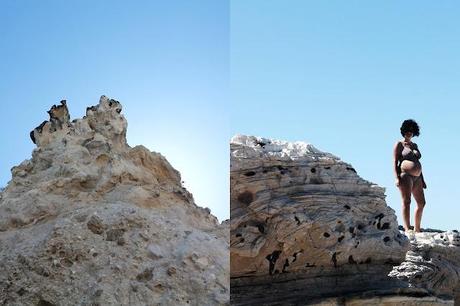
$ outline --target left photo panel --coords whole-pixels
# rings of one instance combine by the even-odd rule
[[[4,1],[0,3],[0,68],[0,100],[3,116],[0,126],[0,305],[230,305],[229,223],[229,54],[229,1],[201,0],[197,3],[188,1],[86,1],[65,2],[52,0],[43,2],[25,1]]]

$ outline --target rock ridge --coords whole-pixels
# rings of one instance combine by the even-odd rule
[[[130,147],[126,140],[127,123],[120,102],[102,95],[98,104],[87,108],[85,117],[71,121],[66,101],[52,107],[48,113],[50,117],[31,132],[30,137],[36,145],[31,158],[12,168],[12,178],[0,195],[0,304],[29,305],[187,305],[195,303],[202,305],[224,305],[229,303],[229,282],[228,227],[224,221],[221,225],[207,208],[201,208],[194,203],[193,196],[182,186],[180,175],[160,153],[151,152],[143,146]]]

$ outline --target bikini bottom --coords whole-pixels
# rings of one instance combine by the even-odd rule
[[[415,176],[408,174],[410,173],[402,172],[401,174],[401,178],[408,176],[412,181],[413,185],[414,184],[420,179],[421,179],[421,175],[419,176]]]

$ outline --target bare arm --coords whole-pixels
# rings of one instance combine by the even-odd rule
[[[423,188],[426,189],[427,187],[426,183],[423,176],[423,173],[421,173],[421,175],[420,175],[422,180]]]
[[[396,178],[399,178],[401,173],[401,169],[400,168],[399,163],[401,152],[401,144],[399,141],[395,144],[393,152],[393,157],[394,171]]]

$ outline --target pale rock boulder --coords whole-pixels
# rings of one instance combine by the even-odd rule
[[[410,237],[411,246],[404,262],[394,268],[389,274],[391,278],[400,280],[400,287],[392,290],[379,290],[357,294],[349,294],[338,297],[317,299],[311,301],[310,305],[323,306],[337,306],[341,305],[352,306],[366,306],[370,305],[389,306],[395,305],[422,306],[460,305],[460,236],[457,230],[443,232],[438,230],[425,229],[423,233],[416,233]]]
[[[399,232],[394,210],[386,205],[385,200],[384,189],[359,177],[353,167],[333,155],[316,149],[313,145],[301,142],[293,143],[241,135],[236,135],[231,142],[231,277],[271,275],[281,273],[310,271],[312,267],[336,267],[347,265],[397,263],[402,262],[409,247],[408,239]]]
[[[219,222],[209,211],[196,205],[191,194],[182,186],[180,175],[161,154],[153,152],[142,146],[130,147],[126,140],[127,122],[122,113],[122,106],[118,101],[102,96],[98,105],[88,108],[85,117],[70,121],[65,101],[49,110],[50,118],[31,132],[31,138],[37,145],[30,158],[12,169],[12,179],[0,194],[0,286],[0,304],[13,305],[225,305],[229,303],[229,266],[228,225]]]
[[[391,271],[390,276],[404,281],[414,288],[420,288],[426,290],[429,294],[442,297],[448,300],[455,300],[456,303],[460,304],[460,235],[457,229],[443,232],[441,231],[434,232],[428,231],[420,233],[415,233],[411,240],[411,250],[407,252],[405,261],[401,265],[397,266]]]
[[[237,135],[231,139],[231,217],[230,226],[231,280],[231,305],[444,305],[459,303],[460,239],[457,231],[438,233],[429,232],[417,234],[409,240],[403,231],[399,231],[395,211],[385,204],[384,188],[360,178],[353,167],[336,156],[319,150],[310,144],[302,142],[288,142],[251,136]]]

